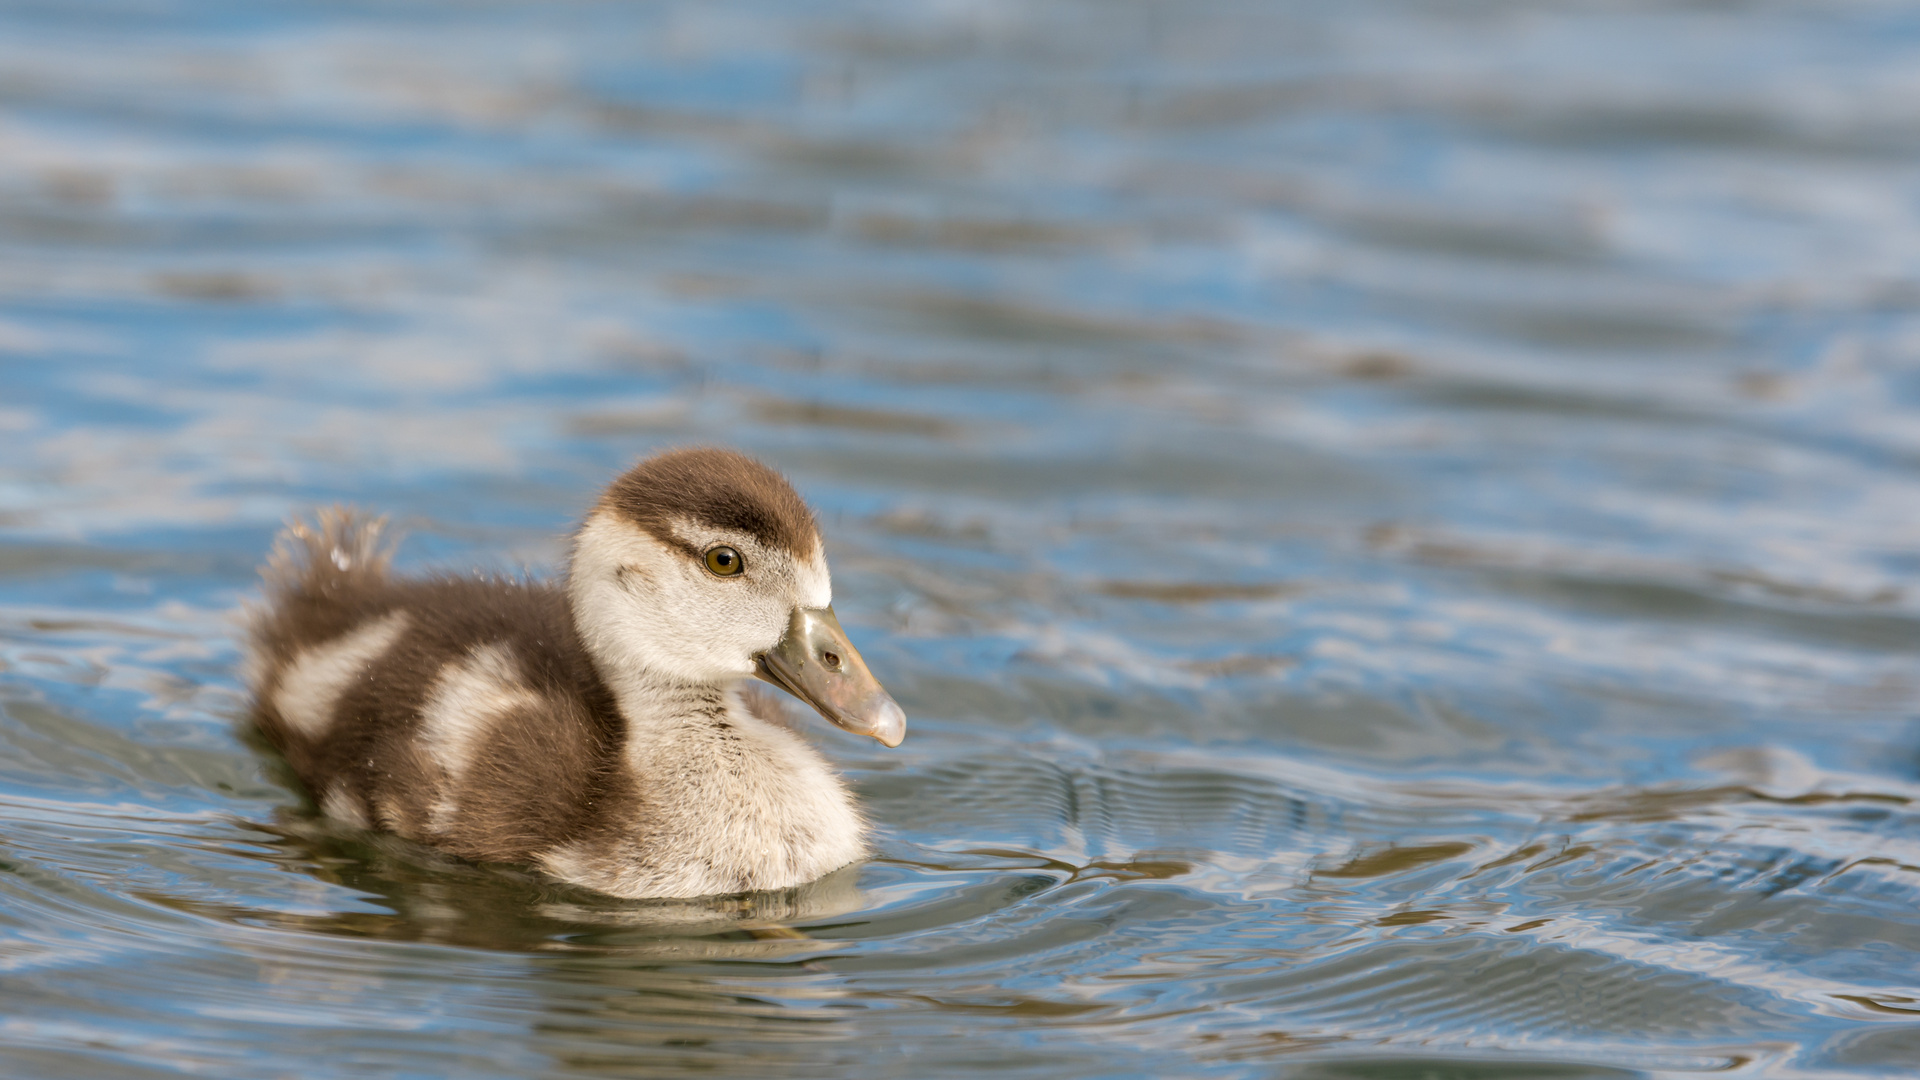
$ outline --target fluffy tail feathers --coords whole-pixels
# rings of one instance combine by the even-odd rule
[[[383,516],[372,516],[350,507],[336,506],[318,511],[311,523],[298,518],[291,520],[275,540],[274,547],[262,574],[267,593],[274,599],[300,595],[326,596],[346,589],[376,585],[387,579],[395,545],[381,538],[389,520]]]

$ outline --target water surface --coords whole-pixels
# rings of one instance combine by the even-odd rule
[[[928,4],[17,1],[0,5],[0,1071],[17,1076],[1083,1076],[1362,1077],[1899,1076],[1920,1060],[1920,674],[1920,15],[1903,3],[947,2]],[[408,533],[405,566],[551,572],[596,488],[641,453],[690,441],[734,444],[786,470],[823,516],[843,619],[912,719],[898,751],[813,727],[879,823],[879,858],[800,892],[707,906],[627,904],[328,825],[242,736],[235,613],[282,518],[337,501],[390,512]]]

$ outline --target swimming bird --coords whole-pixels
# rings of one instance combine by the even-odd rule
[[[866,856],[866,822],[850,793],[818,752],[790,728],[757,715],[741,694],[747,678],[758,677],[795,695],[840,727],[897,747],[905,735],[905,715],[870,672],[837,620],[819,528],[809,508],[779,473],[734,451],[703,448],[669,451],[641,462],[610,484],[574,535],[568,573],[560,582],[466,576],[397,577],[377,519],[337,509],[283,531],[263,572],[266,599],[249,618],[249,680],[255,692],[254,722],[329,817],[353,826],[387,830],[473,860],[534,864],[556,878],[625,898],[692,897],[792,887]]]

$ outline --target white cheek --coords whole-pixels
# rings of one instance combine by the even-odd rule
[[[785,614],[771,610],[778,606],[744,580],[719,581],[687,559],[675,563],[658,586],[658,617],[685,646],[717,670],[745,676],[753,672],[752,655],[773,646],[784,630]]]
[[[822,608],[830,606],[832,599],[830,576],[823,553],[817,550],[811,559],[795,563],[795,584],[800,606],[807,608]]]
[[[753,581],[716,581],[690,557],[610,515],[598,515],[583,528],[576,547],[570,591],[577,626],[595,657],[615,670],[647,669],[689,680],[706,681],[751,675],[754,655],[776,644],[788,622],[784,602],[753,587]]]

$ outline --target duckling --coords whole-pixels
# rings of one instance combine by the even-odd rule
[[[283,532],[263,573],[266,602],[251,614],[249,662],[255,724],[333,820],[384,830],[475,860],[532,864],[558,879],[627,898],[681,898],[789,888],[866,857],[866,822],[850,793],[817,751],[789,728],[756,715],[741,692],[755,676],[800,698],[837,726],[896,747],[905,736],[905,715],[874,677],[836,619],[822,542],[813,513],[782,476],[748,457],[721,449],[682,449],[643,460],[608,486],[573,538],[569,571],[562,582],[451,576],[396,578],[377,521],[338,509]]]

